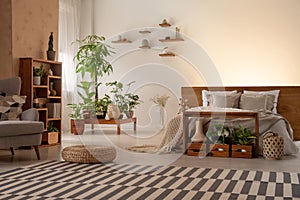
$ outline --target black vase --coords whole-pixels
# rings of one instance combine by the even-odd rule
[[[47,60],[51,60],[54,61],[55,59],[55,57],[56,51],[47,51]]]

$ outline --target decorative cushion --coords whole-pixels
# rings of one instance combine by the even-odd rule
[[[212,94],[224,94],[222,95],[226,94],[228,95],[229,94],[236,94],[237,92],[237,90],[229,91],[214,91],[202,90],[202,98],[203,106],[208,106],[208,101],[209,103]]]
[[[26,96],[22,96],[16,95],[8,96],[0,95],[0,121],[5,120],[15,120],[19,119],[22,112],[22,106],[25,102],[26,98]]]
[[[244,90],[243,93],[246,94],[253,94],[268,95],[273,95],[274,97],[274,101],[273,105],[272,112],[276,114],[277,112],[277,106],[280,90],[276,90],[264,91],[250,91]]]
[[[274,98],[276,98],[272,95],[246,94],[242,94],[241,96],[240,103],[240,107],[241,109],[252,110],[263,110],[272,111],[274,104]]]
[[[238,108],[239,106],[239,104],[241,93],[236,93],[238,94],[230,94],[226,95],[222,94],[214,94],[210,96],[212,96],[211,100],[212,101],[208,103],[213,107],[226,108]]]

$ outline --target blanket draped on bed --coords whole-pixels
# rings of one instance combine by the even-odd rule
[[[298,147],[294,144],[293,139],[293,131],[289,123],[285,118],[278,114],[274,114],[270,112],[266,112],[260,111],[259,114],[259,150],[260,156],[262,153],[262,139],[264,134],[270,131],[278,133],[284,140],[285,145],[284,146],[284,154],[294,154],[298,152]],[[175,147],[182,144],[183,129],[182,118],[182,114],[178,114],[169,121],[164,129],[165,131],[161,143],[157,147],[155,151],[161,153],[171,152]],[[227,120],[223,122],[228,126],[235,126],[239,124],[247,128],[253,128],[253,120],[242,118],[237,118],[233,119]],[[195,130],[195,123],[196,118],[191,119],[189,124],[190,136],[192,136]],[[207,124],[213,120],[207,119],[204,125]]]

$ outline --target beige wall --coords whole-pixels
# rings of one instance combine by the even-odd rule
[[[4,21],[6,25],[3,30],[1,27],[0,36],[5,38],[6,47],[0,58],[2,63],[5,63],[5,67],[1,68],[1,77],[9,77],[18,75],[19,65],[18,57],[30,57],[46,59],[46,53],[48,46],[48,39],[50,32],[54,32],[54,50],[57,51],[58,45],[58,0],[6,0],[1,2],[1,13],[4,17],[1,16],[1,22]],[[5,14],[2,13],[3,6],[5,7],[4,12]]]
[[[224,0],[150,0],[132,0],[128,1],[118,0],[95,0],[94,13],[94,29],[96,34],[103,35],[107,37],[115,36],[119,34],[136,28],[151,27],[158,27],[158,25],[165,17],[175,26],[179,26],[181,30],[187,37],[191,38],[205,50],[214,63],[222,79],[224,85],[300,85],[300,61],[299,57],[300,47],[300,1],[298,0]]]
[[[1,0],[0,5],[0,22],[1,26],[0,33],[0,42],[1,46],[0,51],[0,62],[1,60],[0,69],[0,78],[11,76],[13,74],[12,61],[12,17],[11,0]]]

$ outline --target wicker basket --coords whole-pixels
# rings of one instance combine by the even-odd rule
[[[263,154],[264,158],[269,159],[281,159],[284,155],[284,142],[283,138],[278,135],[278,133],[269,132],[265,134],[263,138]]]
[[[65,147],[62,151],[62,158],[66,161],[70,162],[83,163],[88,163],[86,164],[93,163],[98,163],[109,162],[113,161],[116,157],[116,151],[114,147],[108,146],[99,146],[89,145],[85,146],[83,145],[79,145],[77,146],[73,146]]]

